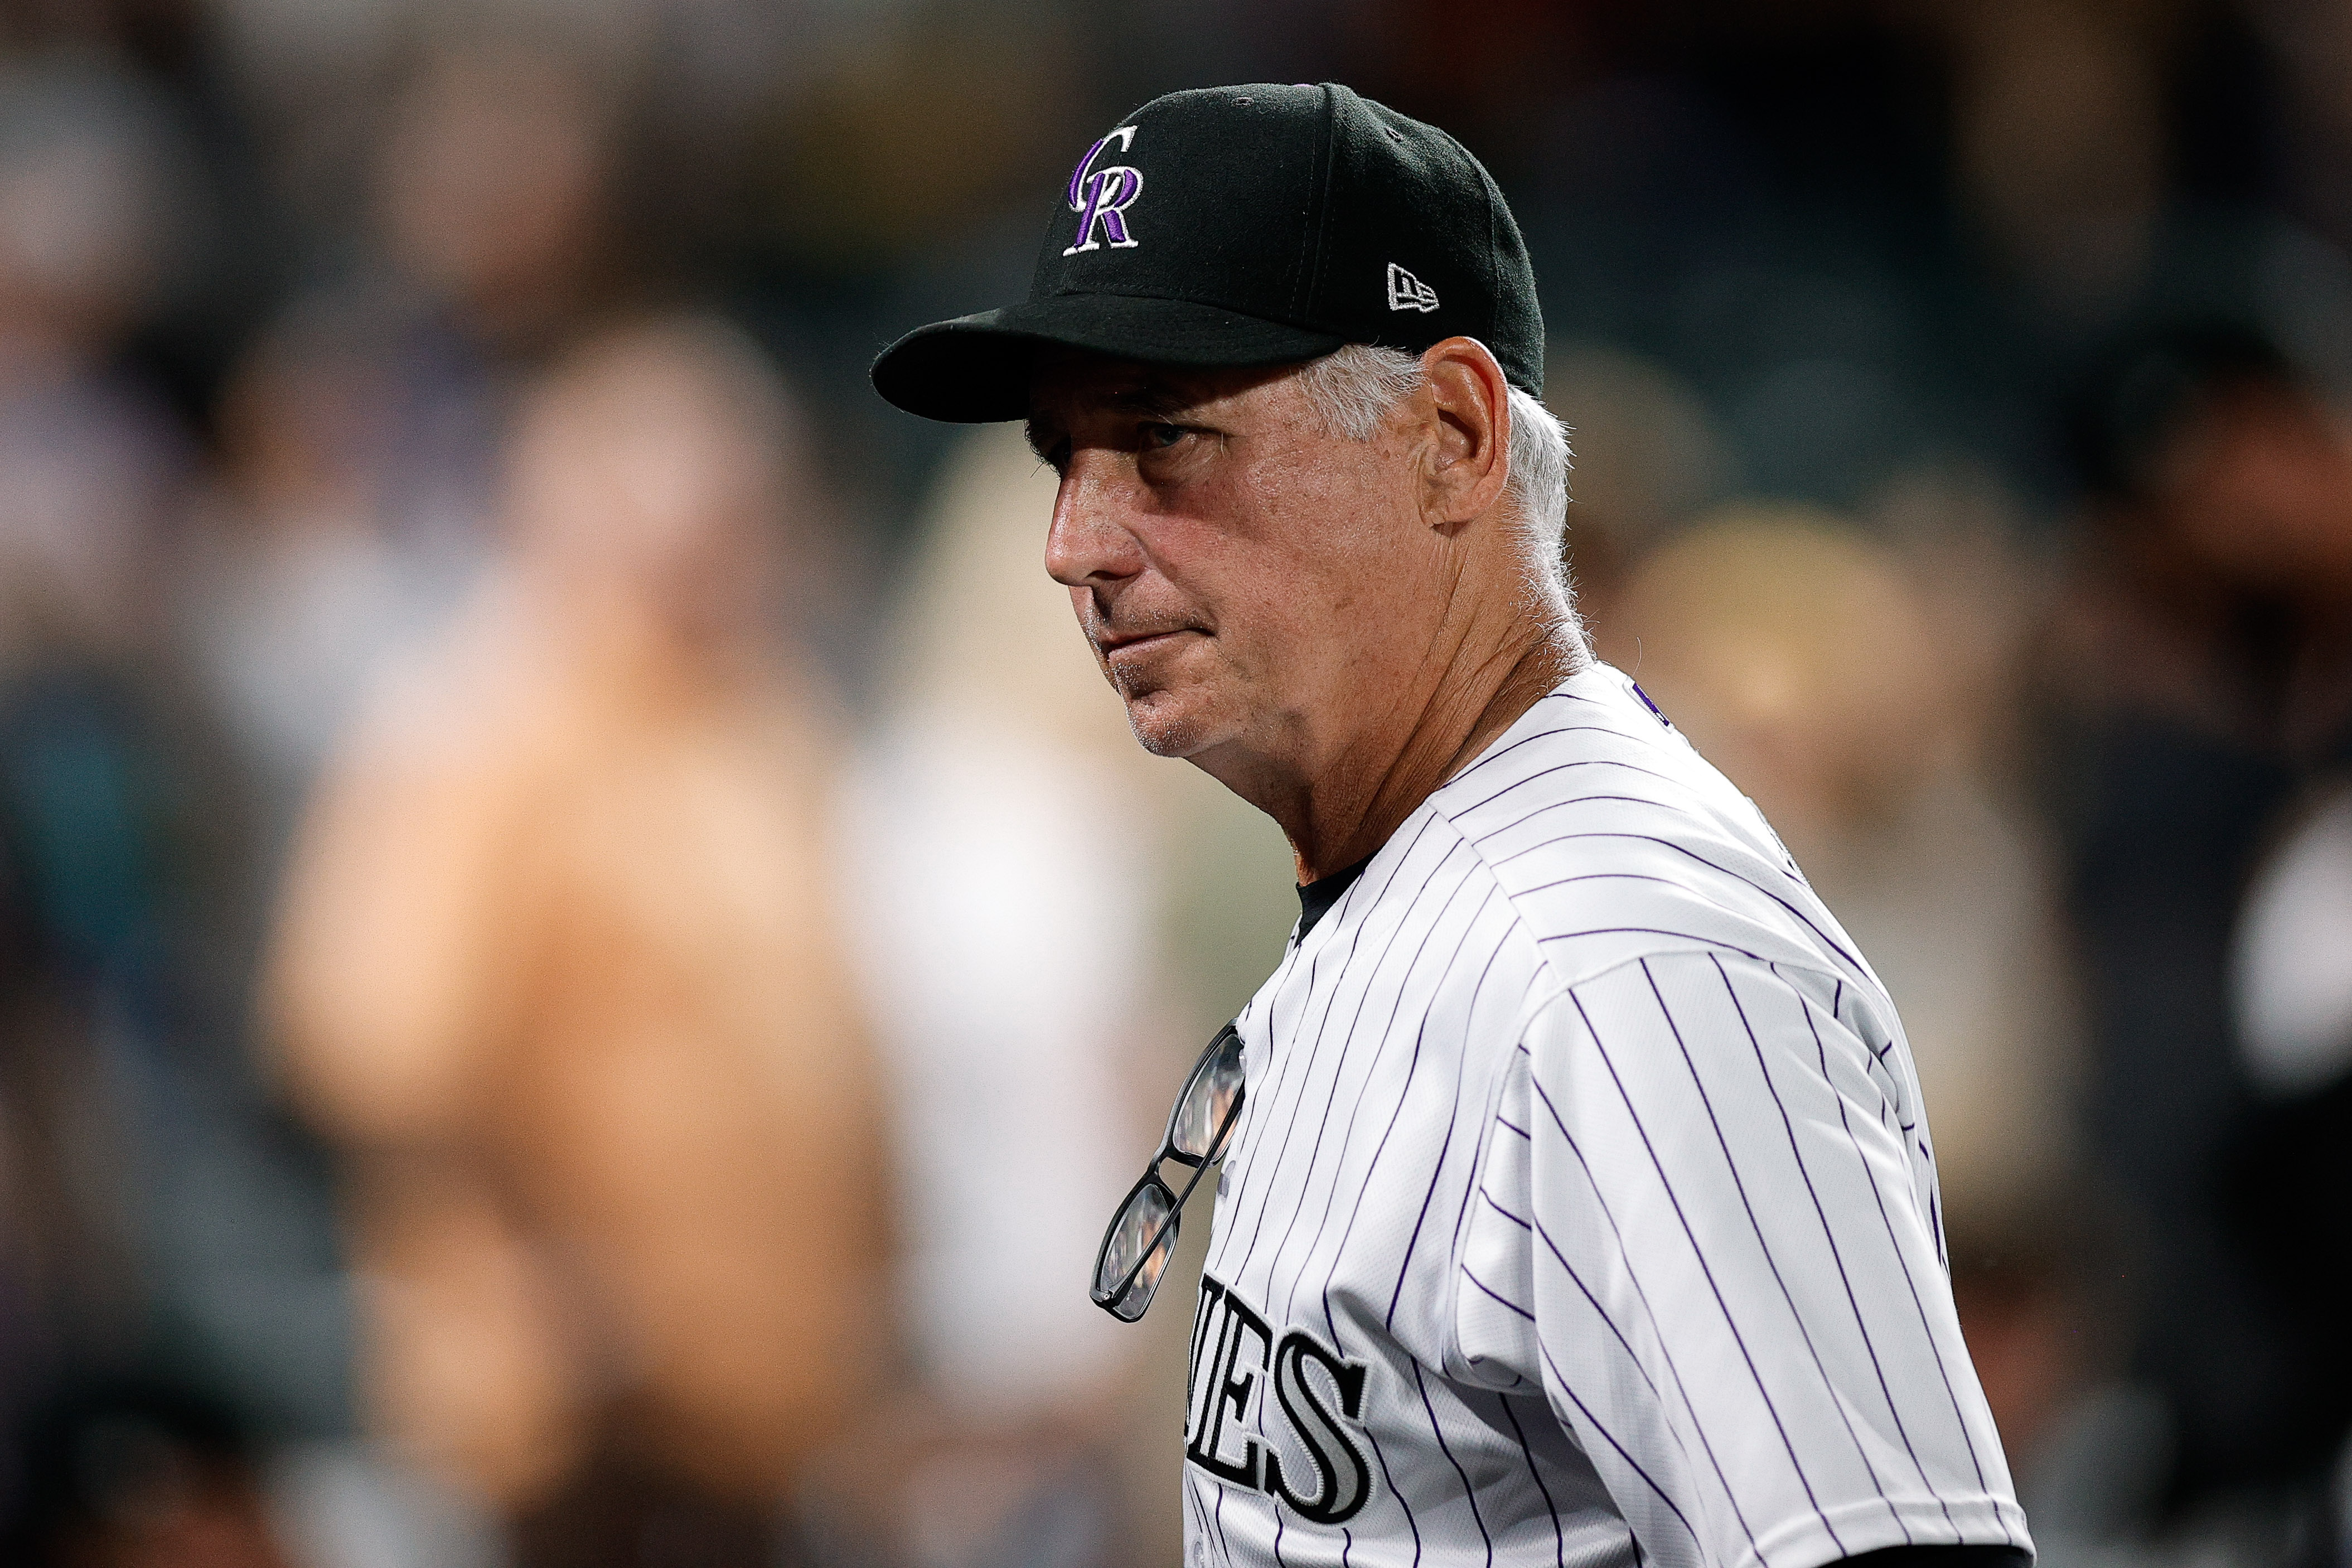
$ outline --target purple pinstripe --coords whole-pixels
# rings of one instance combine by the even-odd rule
[[[1655,1169],[1703,1273],[1770,1415],[1803,1490],[1817,1513],[1820,1504],[1783,1421],[1717,1282],[1669,1177],[1606,1046],[1572,990],[1570,998],[1584,1020],[1586,1028],[1599,1056],[1625,1104],[1627,1114]],[[1828,1531],[1843,1554],[1843,1545],[1832,1529]],[[1670,1011],[1665,1015],[1670,1030],[1674,1026]],[[1645,961],[1643,965],[1645,974],[1648,969]]]

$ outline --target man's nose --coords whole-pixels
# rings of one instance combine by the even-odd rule
[[[1073,454],[1056,495],[1045,562],[1053,579],[1068,587],[1100,585],[1135,576],[1144,565],[1141,549],[1126,519],[1133,506],[1131,470],[1116,452],[1082,448]]]

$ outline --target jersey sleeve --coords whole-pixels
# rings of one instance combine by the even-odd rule
[[[1937,1235],[1931,1166],[1900,1042],[1874,1047],[1839,1019],[1827,982],[1817,999],[1761,961],[1698,952],[1649,956],[1577,984],[1538,1011],[1505,1078],[1475,1209],[1461,1253],[1460,1345],[1472,1368],[1540,1387],[1555,1415],[1585,1451],[1652,1562],[1703,1568],[1808,1568],[1889,1546],[1961,1543],[2031,1547],[1993,1426],[1961,1338]]]

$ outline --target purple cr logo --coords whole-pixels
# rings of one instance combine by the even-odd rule
[[[1130,148],[1138,128],[1131,125],[1116,130],[1092,145],[1073,173],[1066,194],[1070,209],[1081,215],[1076,241],[1062,253],[1066,257],[1103,248],[1096,235],[1098,228],[1113,248],[1136,247],[1139,242],[1129,235],[1123,215],[1140,194],[1144,181],[1139,170],[1121,164],[1095,169],[1094,164],[1105,149],[1116,142],[1123,153]]]

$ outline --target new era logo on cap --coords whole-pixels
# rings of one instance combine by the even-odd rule
[[[1391,261],[1387,268],[1388,308],[1392,310],[1412,310],[1425,312],[1437,310],[1440,301],[1434,290],[1400,265]]]

